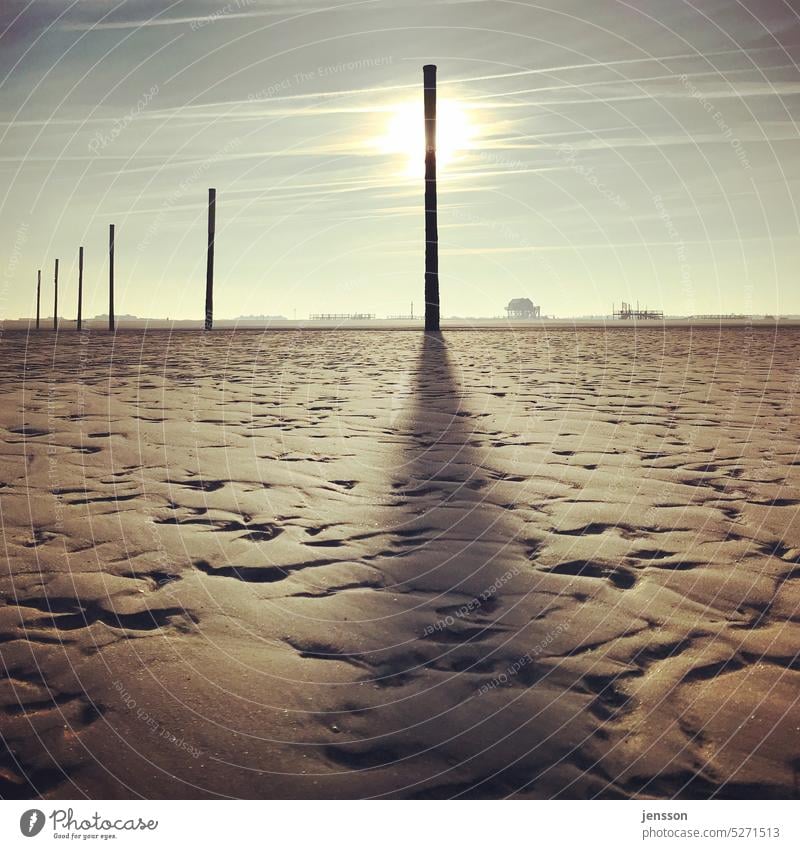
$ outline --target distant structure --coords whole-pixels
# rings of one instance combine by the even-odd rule
[[[262,321],[283,320],[287,320],[285,316],[281,315],[251,314],[253,315],[239,315],[233,320],[240,321]]]
[[[316,321],[349,320],[369,320],[377,318],[375,314],[360,313],[344,314],[324,314],[310,314],[309,319]]]
[[[541,314],[541,307],[534,304],[529,298],[516,298],[511,300],[505,309],[507,314],[507,319],[527,319],[540,318]]]
[[[425,316],[415,316],[414,311],[414,304],[412,300],[410,307],[410,314],[391,314],[386,316],[387,320],[420,320]]]
[[[700,314],[688,316],[688,320],[743,320],[752,318],[753,317],[743,314],[734,314]],[[775,317],[769,316],[764,316],[765,319],[772,319]]]
[[[145,321],[148,319],[131,314],[123,314],[119,315],[115,315],[115,320],[119,320],[132,321],[130,320]],[[88,319],[90,321],[99,321],[106,322],[110,317],[108,313],[96,315]],[[154,320],[156,319],[149,319]]]
[[[664,315],[663,311],[640,309],[637,301],[636,309],[630,303],[622,301],[620,310],[616,310],[612,304],[612,313],[615,318],[623,320],[629,319],[640,320],[664,320]]]

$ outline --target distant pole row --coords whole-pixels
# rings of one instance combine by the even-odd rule
[[[424,122],[425,138],[425,191],[424,195],[425,227],[425,330],[437,332],[440,328],[440,302],[438,269],[437,170],[436,166],[437,142],[437,90],[436,77],[437,69],[435,65],[424,65],[423,70]],[[204,330],[213,329],[213,301],[216,205],[216,188],[208,188],[206,287],[204,319]],[[115,224],[110,224],[109,229],[109,294],[108,329],[113,332],[115,328],[114,283]],[[77,331],[82,329],[82,308],[84,249],[82,245],[79,249],[78,277]],[[53,328],[58,330],[58,278],[59,260],[55,259],[54,277],[54,305]],[[36,330],[40,325],[41,269],[37,274],[36,307]]]
[[[213,326],[213,295],[216,189],[210,187],[208,198],[208,232],[206,277],[205,330],[211,330]],[[115,224],[110,224],[108,250],[109,258],[109,292],[108,331],[114,331],[116,326],[114,297],[115,287]],[[76,329],[80,331],[83,325],[82,308],[84,257],[84,247],[80,246],[78,258],[78,293]],[[55,259],[54,278],[54,306],[53,329],[58,330],[58,283],[59,259]],[[36,330],[40,329],[41,279],[41,268],[37,272],[36,303]]]
[[[111,332],[115,329],[114,298],[114,257],[115,225],[111,224],[109,228],[109,305],[108,328]],[[76,330],[81,331],[83,324],[82,308],[83,288],[84,256],[84,247],[80,245],[78,255],[78,285]],[[58,294],[59,260],[56,257],[54,268],[54,301],[53,330],[58,330]],[[40,329],[41,302],[41,268],[37,272],[36,301],[36,319],[35,324],[36,330]]]

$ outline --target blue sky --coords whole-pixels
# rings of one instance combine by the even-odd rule
[[[439,66],[439,96],[462,122],[440,181],[441,286],[444,315],[498,315],[511,297],[530,296],[549,315],[608,313],[613,301],[637,300],[670,313],[800,313],[797,189],[800,170],[797,117],[800,112],[800,22],[785,1],[637,0],[518,2],[382,0],[325,3],[222,0],[81,0],[4,0],[0,14],[0,233],[0,314],[10,318],[32,314],[36,268],[42,268],[47,312],[54,257],[61,257],[61,314],[72,318],[78,245],[86,245],[86,315],[105,312],[107,226],[117,225],[117,311],[155,317],[202,317],[204,289],[206,191],[218,189],[216,315],[222,317],[260,313],[304,316],[313,311],[407,312],[411,300],[422,306],[422,184],[408,166],[407,135],[387,144],[398,119],[420,102],[422,64]]]

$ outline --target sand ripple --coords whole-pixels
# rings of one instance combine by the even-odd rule
[[[0,797],[100,797],[550,797],[796,797],[800,767],[798,723],[800,619],[799,332],[747,329],[450,332],[439,338],[408,332],[121,332],[112,345],[106,334],[6,334],[0,343],[7,367],[0,400],[1,510],[6,557],[0,576]]]

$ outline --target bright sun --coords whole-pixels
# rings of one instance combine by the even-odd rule
[[[421,100],[397,105],[391,112],[385,135],[377,140],[382,153],[403,155],[406,159],[405,175],[412,177],[424,177],[424,155],[425,151],[424,124],[424,109]],[[470,148],[474,132],[465,109],[458,102],[444,99],[437,103],[437,168],[443,168],[455,160],[459,152]]]

